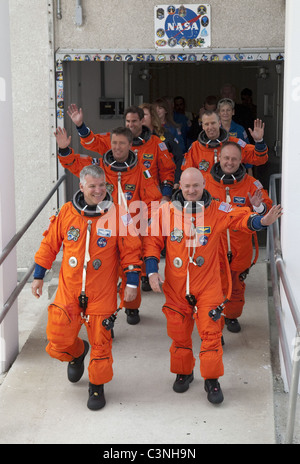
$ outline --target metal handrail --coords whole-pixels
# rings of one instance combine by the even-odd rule
[[[14,236],[6,246],[2,252],[0,256],[0,266],[21,238],[37,217],[61,184],[66,178],[66,174],[62,175],[53,188],[44,200],[33,214],[21,229]]]
[[[35,268],[35,263],[33,263],[23,278],[15,288],[8,299],[4,305],[0,314],[0,325],[8,312],[21,292]]]
[[[65,173],[59,179],[55,185],[37,209],[25,224],[14,236],[6,246],[2,252],[0,259],[0,266],[9,254],[17,244],[22,237],[43,209],[53,195],[58,189],[61,184],[66,180],[67,177]],[[32,273],[36,264],[34,262],[30,267],[27,272],[23,278],[15,288],[4,305],[0,313],[0,325],[25,285]]]
[[[268,227],[268,254],[270,266],[270,270],[273,292],[273,298],[281,348],[289,390],[289,401],[285,443],[290,445],[293,441],[298,389],[300,370],[300,358],[297,353],[300,345],[300,316],[287,275],[281,249],[279,223],[277,222]],[[296,328],[295,342],[293,356],[291,357],[288,341],[286,337],[282,315],[282,309],[279,283],[281,282]],[[269,195],[275,205],[277,203],[276,180],[281,180],[281,174],[274,174],[270,176]]]

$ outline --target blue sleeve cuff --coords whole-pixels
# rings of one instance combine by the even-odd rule
[[[138,287],[139,283],[139,273],[137,272],[127,272],[126,274],[127,282],[125,282],[129,285],[133,285]]]
[[[267,229],[267,226],[264,226],[261,224],[262,216],[256,215],[252,218],[251,225],[253,229],[253,230],[257,231]]]
[[[163,186],[162,189],[162,195],[165,196],[171,197],[172,195],[172,187],[171,187],[167,185],[165,186]]]
[[[146,268],[146,272],[147,276],[151,273],[157,273],[158,271],[158,262],[157,258],[153,257],[148,257],[150,258],[146,258],[145,262]]]
[[[47,270],[47,269],[37,264],[35,264],[34,276],[34,279],[38,279],[42,280],[44,277]]]
[[[262,152],[266,150],[267,148],[267,146],[263,139],[262,141],[258,142],[255,142],[255,150],[259,152]]]
[[[83,138],[88,136],[90,132],[90,130],[85,124],[84,122],[81,126],[76,126],[78,134],[79,134],[79,136]]]
[[[64,148],[59,148],[59,155],[62,156],[67,156],[71,153],[71,149],[68,147]]]

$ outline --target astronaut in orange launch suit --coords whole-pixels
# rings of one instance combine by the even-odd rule
[[[58,214],[51,218],[49,227],[35,256],[36,265],[32,287],[32,292],[37,298],[42,294],[43,278],[47,269],[50,269],[63,244],[63,255],[57,292],[53,301],[48,310],[47,338],[49,342],[46,349],[49,355],[59,360],[68,362],[68,379],[72,382],[78,382],[83,374],[84,368],[84,359],[89,349],[89,344],[78,336],[82,324],[86,325],[88,337],[91,345],[91,352],[88,370],[89,374],[89,391],[88,408],[94,410],[102,408],[105,404],[103,384],[109,382],[113,376],[112,339],[111,332],[102,324],[117,311],[117,288],[118,272],[120,262],[127,279],[127,283],[124,293],[124,300],[130,301],[135,299],[142,264],[141,257],[142,251],[140,238],[132,225],[128,224],[126,211],[120,206],[113,203],[111,195],[107,192],[104,172],[99,166],[87,166],[81,171],[80,182],[80,189],[74,196],[73,200],[64,204]]]
[[[55,134],[59,148],[59,152],[58,157],[61,165],[77,176],[83,167],[93,162],[102,167],[105,173],[107,189],[111,194],[114,202],[123,206],[129,213],[136,222],[137,228],[141,232],[147,228],[147,222],[153,212],[158,206],[163,197],[161,191],[157,182],[149,170],[145,170],[138,161],[137,154],[130,150],[133,137],[132,132],[127,127],[120,127],[115,129],[111,133],[111,148],[100,158],[94,161],[91,157],[78,155],[69,147],[70,139],[67,135],[65,129],[57,129]],[[139,310],[141,299],[140,285],[138,289],[137,297],[134,301],[128,302],[126,307],[127,321],[130,324],[136,324],[140,321]],[[138,224],[137,216],[140,220]],[[137,212],[135,210],[140,207]],[[121,290],[123,290],[123,284]]]
[[[165,143],[161,141],[159,137],[152,134],[149,128],[143,124],[144,118],[144,114],[143,109],[136,106],[126,107],[124,118],[126,127],[131,130],[133,137],[131,145],[131,150],[137,154],[138,160],[144,171],[149,171],[157,184],[159,185],[162,193],[163,200],[169,200],[171,196],[174,183],[175,172],[176,166],[172,154],[168,151]],[[86,149],[95,152],[102,157],[104,153],[111,149],[111,133],[96,134],[89,128],[85,124],[83,118],[83,110],[72,103],[68,108],[67,112],[73,122],[76,126],[82,146]]]
[[[222,334],[221,316],[224,300],[220,272],[219,248],[222,234],[228,228],[238,229],[251,235],[254,230],[259,230],[272,223],[283,213],[280,205],[273,207],[266,216],[261,217],[247,208],[232,208],[230,204],[213,200],[209,192],[204,188],[205,182],[201,172],[195,168],[189,168],[183,172],[180,181],[180,188],[173,196],[171,201],[162,205],[152,220],[148,236],[144,237],[146,269],[153,292],[160,292],[161,282],[166,301],[162,309],[167,319],[167,332],[172,341],[170,349],[170,370],[177,375],[172,388],[177,392],[185,392],[194,378],[193,373],[195,362],[192,345],[192,333],[195,322],[201,339],[200,364],[200,371],[205,383],[208,400],[213,403],[222,403],[223,395],[218,379],[224,372],[222,356],[223,352],[221,340]],[[160,252],[166,245],[165,277],[164,282],[158,271],[158,264],[160,260]],[[203,239],[204,235],[208,238],[204,245]]]
[[[234,142],[227,142],[222,145],[220,156],[220,161],[213,166],[210,172],[206,177],[206,188],[210,193],[214,199],[218,199],[220,202],[224,201],[230,204],[234,207],[248,207],[252,210],[262,215],[266,214],[272,206],[272,202],[260,181],[247,174],[246,169],[241,162],[241,149],[239,145]],[[237,318],[241,316],[245,301],[245,280],[253,263],[255,263],[258,257],[258,245],[256,232],[253,232],[253,237],[247,233],[232,229],[224,232],[222,240],[230,265],[232,284],[231,296],[224,309],[225,319],[228,330],[235,333],[241,330],[240,324]],[[226,295],[227,279],[227,275],[221,261],[221,273],[224,291]],[[256,255],[253,261],[253,238],[256,245]]]
[[[133,105],[125,109],[124,114],[125,127],[131,130],[133,137],[131,145],[131,149],[137,156],[139,164],[142,166],[143,170],[149,172],[159,186],[162,194],[162,201],[169,201],[171,197],[175,179],[175,171],[176,167],[173,155],[169,152],[165,143],[156,135],[151,133],[150,129],[144,124],[144,112],[142,108]],[[81,145],[87,150],[95,152],[102,157],[104,153],[111,149],[111,133],[94,133],[90,128],[85,125],[82,108],[78,108],[76,104],[71,104],[68,108],[67,113],[75,125],[80,138]],[[143,270],[142,277],[142,289],[148,291],[152,289]]]
[[[205,111],[202,118],[202,123],[203,129],[198,138],[191,146],[185,155],[182,165],[182,171],[190,167],[198,168],[202,173],[204,177],[209,173],[212,167],[219,159],[220,150],[223,144],[228,141],[232,141],[237,143],[241,146],[242,154],[242,162],[258,166],[265,164],[268,160],[268,148],[263,139],[264,131],[264,123],[258,119],[254,121],[254,128],[251,134],[255,141],[255,145],[247,144],[242,140],[235,137],[230,136],[226,130],[220,126],[220,117],[216,112],[210,111]]]

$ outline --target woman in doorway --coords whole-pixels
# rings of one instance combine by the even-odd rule
[[[180,126],[176,124],[173,118],[173,111],[168,101],[164,98],[160,98],[155,100],[154,104],[162,126],[171,132],[173,136],[179,143],[183,153],[187,152],[183,137],[181,133]]]
[[[219,114],[222,126],[230,135],[241,139],[247,143],[249,143],[248,137],[245,128],[233,121],[234,109],[235,105],[234,101],[228,98],[224,98],[218,101],[217,107],[217,111]]]
[[[162,126],[159,116],[154,105],[149,103],[144,103],[140,105],[144,112],[144,125],[148,127],[154,135],[156,135],[160,138],[162,142],[166,144],[168,150],[173,156],[176,166],[174,186],[174,189],[178,188],[181,171],[181,166],[183,159],[183,152],[181,148],[178,140],[173,137],[173,135],[166,127]]]
[[[218,101],[217,107],[217,111],[220,117],[221,122],[221,126],[228,132],[230,136],[236,137],[242,140],[249,145],[249,140],[246,131],[244,127],[236,123],[233,119],[235,104],[233,100],[229,98],[224,98]],[[248,174],[252,175],[252,165],[246,164],[245,166],[247,170]]]

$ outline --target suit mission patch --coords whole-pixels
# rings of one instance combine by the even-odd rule
[[[233,199],[233,203],[239,203],[245,205],[246,203],[246,198],[244,197],[238,196],[234,196]]]
[[[72,226],[71,226],[68,232],[67,233],[67,237],[69,241],[73,240],[75,242],[77,241],[80,235],[80,231],[79,229]]]
[[[134,191],[136,188],[135,184],[125,184],[124,190],[125,188],[125,190]]]
[[[179,244],[182,240],[184,235],[183,230],[181,230],[175,227],[173,231],[171,231],[170,237],[171,241],[177,241]]]
[[[196,233],[199,234],[211,234],[211,226],[197,226],[196,229]]]
[[[107,182],[106,183],[106,187],[107,191],[111,194],[112,193],[114,189],[114,185]]]
[[[200,171],[204,171],[207,172],[209,168],[210,163],[208,162],[210,161],[202,160],[199,164],[199,169]]]
[[[152,154],[148,154],[144,153],[143,155],[143,159],[146,160],[152,160],[154,159],[154,155]]]

